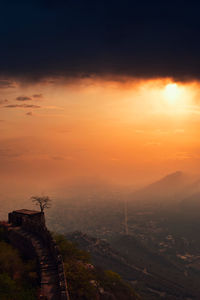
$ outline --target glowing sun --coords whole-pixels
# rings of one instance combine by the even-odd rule
[[[171,83],[167,84],[164,91],[164,95],[167,101],[171,103],[173,103],[177,101],[180,96],[181,92],[177,84],[175,83]]]

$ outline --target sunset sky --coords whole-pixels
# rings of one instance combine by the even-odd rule
[[[149,0],[136,5],[129,1],[80,1],[60,1],[11,1],[1,4],[0,16],[1,28],[0,67],[0,174],[2,189],[6,186],[18,185],[22,188],[29,182],[34,186],[39,185],[41,190],[52,183],[69,182],[76,180],[102,180],[116,184],[135,185],[147,182],[178,170],[195,173],[199,172],[200,152],[200,85],[199,81],[200,73],[200,43],[197,33],[199,29],[199,4],[184,5],[179,0],[155,5]]]
[[[64,80],[50,80],[45,82],[25,84],[18,82],[10,82],[8,86],[1,88],[1,108],[0,119],[1,145],[0,154],[1,176],[16,177],[32,177],[38,180],[45,178],[58,180],[84,176],[101,178],[113,182],[131,183],[131,181],[139,180],[163,175],[177,170],[198,171],[200,155],[200,142],[198,138],[200,123],[200,104],[198,100],[200,89],[198,83],[175,83],[168,79],[143,80],[125,79],[121,82],[93,78],[70,82]]]

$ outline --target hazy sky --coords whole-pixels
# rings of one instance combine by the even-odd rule
[[[169,79],[145,80],[137,80],[126,78],[120,81],[108,79],[93,78],[71,81],[59,78],[29,84],[21,82],[0,81],[1,90],[0,109],[0,174],[2,181],[24,184],[31,182],[46,186],[50,183],[69,182],[83,177],[94,180],[104,180],[112,183],[129,184],[136,184],[157,178],[171,172],[178,170],[197,172],[200,158],[200,143],[199,139],[200,117],[199,85],[197,82],[183,83],[179,82],[175,83]]]
[[[48,190],[49,186],[65,184],[75,180],[101,181],[117,184],[135,185],[150,181],[177,170],[198,172],[200,150],[198,137],[200,117],[199,84],[200,48],[199,35],[200,25],[199,12],[200,4],[180,1],[155,2],[149,1],[81,1],[50,0],[24,1],[10,0],[0,4],[1,43],[0,52],[0,165],[1,191],[12,193],[12,188],[16,187],[20,190]]]

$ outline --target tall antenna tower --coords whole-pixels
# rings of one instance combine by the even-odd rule
[[[125,221],[124,219],[125,231],[125,235],[128,235],[128,223],[127,208],[127,201],[125,198],[124,203],[124,215]]]

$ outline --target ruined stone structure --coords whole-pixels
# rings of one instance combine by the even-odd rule
[[[36,224],[40,224],[40,226],[45,226],[45,222],[44,213],[36,211],[24,209],[20,209],[22,210],[17,210],[12,212],[8,214],[8,222],[14,226],[19,226],[24,227],[28,225],[28,224],[32,225],[32,229],[35,229]]]
[[[9,242],[27,257],[32,258],[37,258],[39,274],[40,274],[41,294],[41,299],[54,300],[69,300],[69,295],[67,289],[67,285],[64,271],[64,267],[62,257],[58,248],[50,233],[45,226],[45,222],[44,213],[30,210],[23,209],[14,211],[8,215],[8,223],[2,223],[1,226],[6,232]]]

